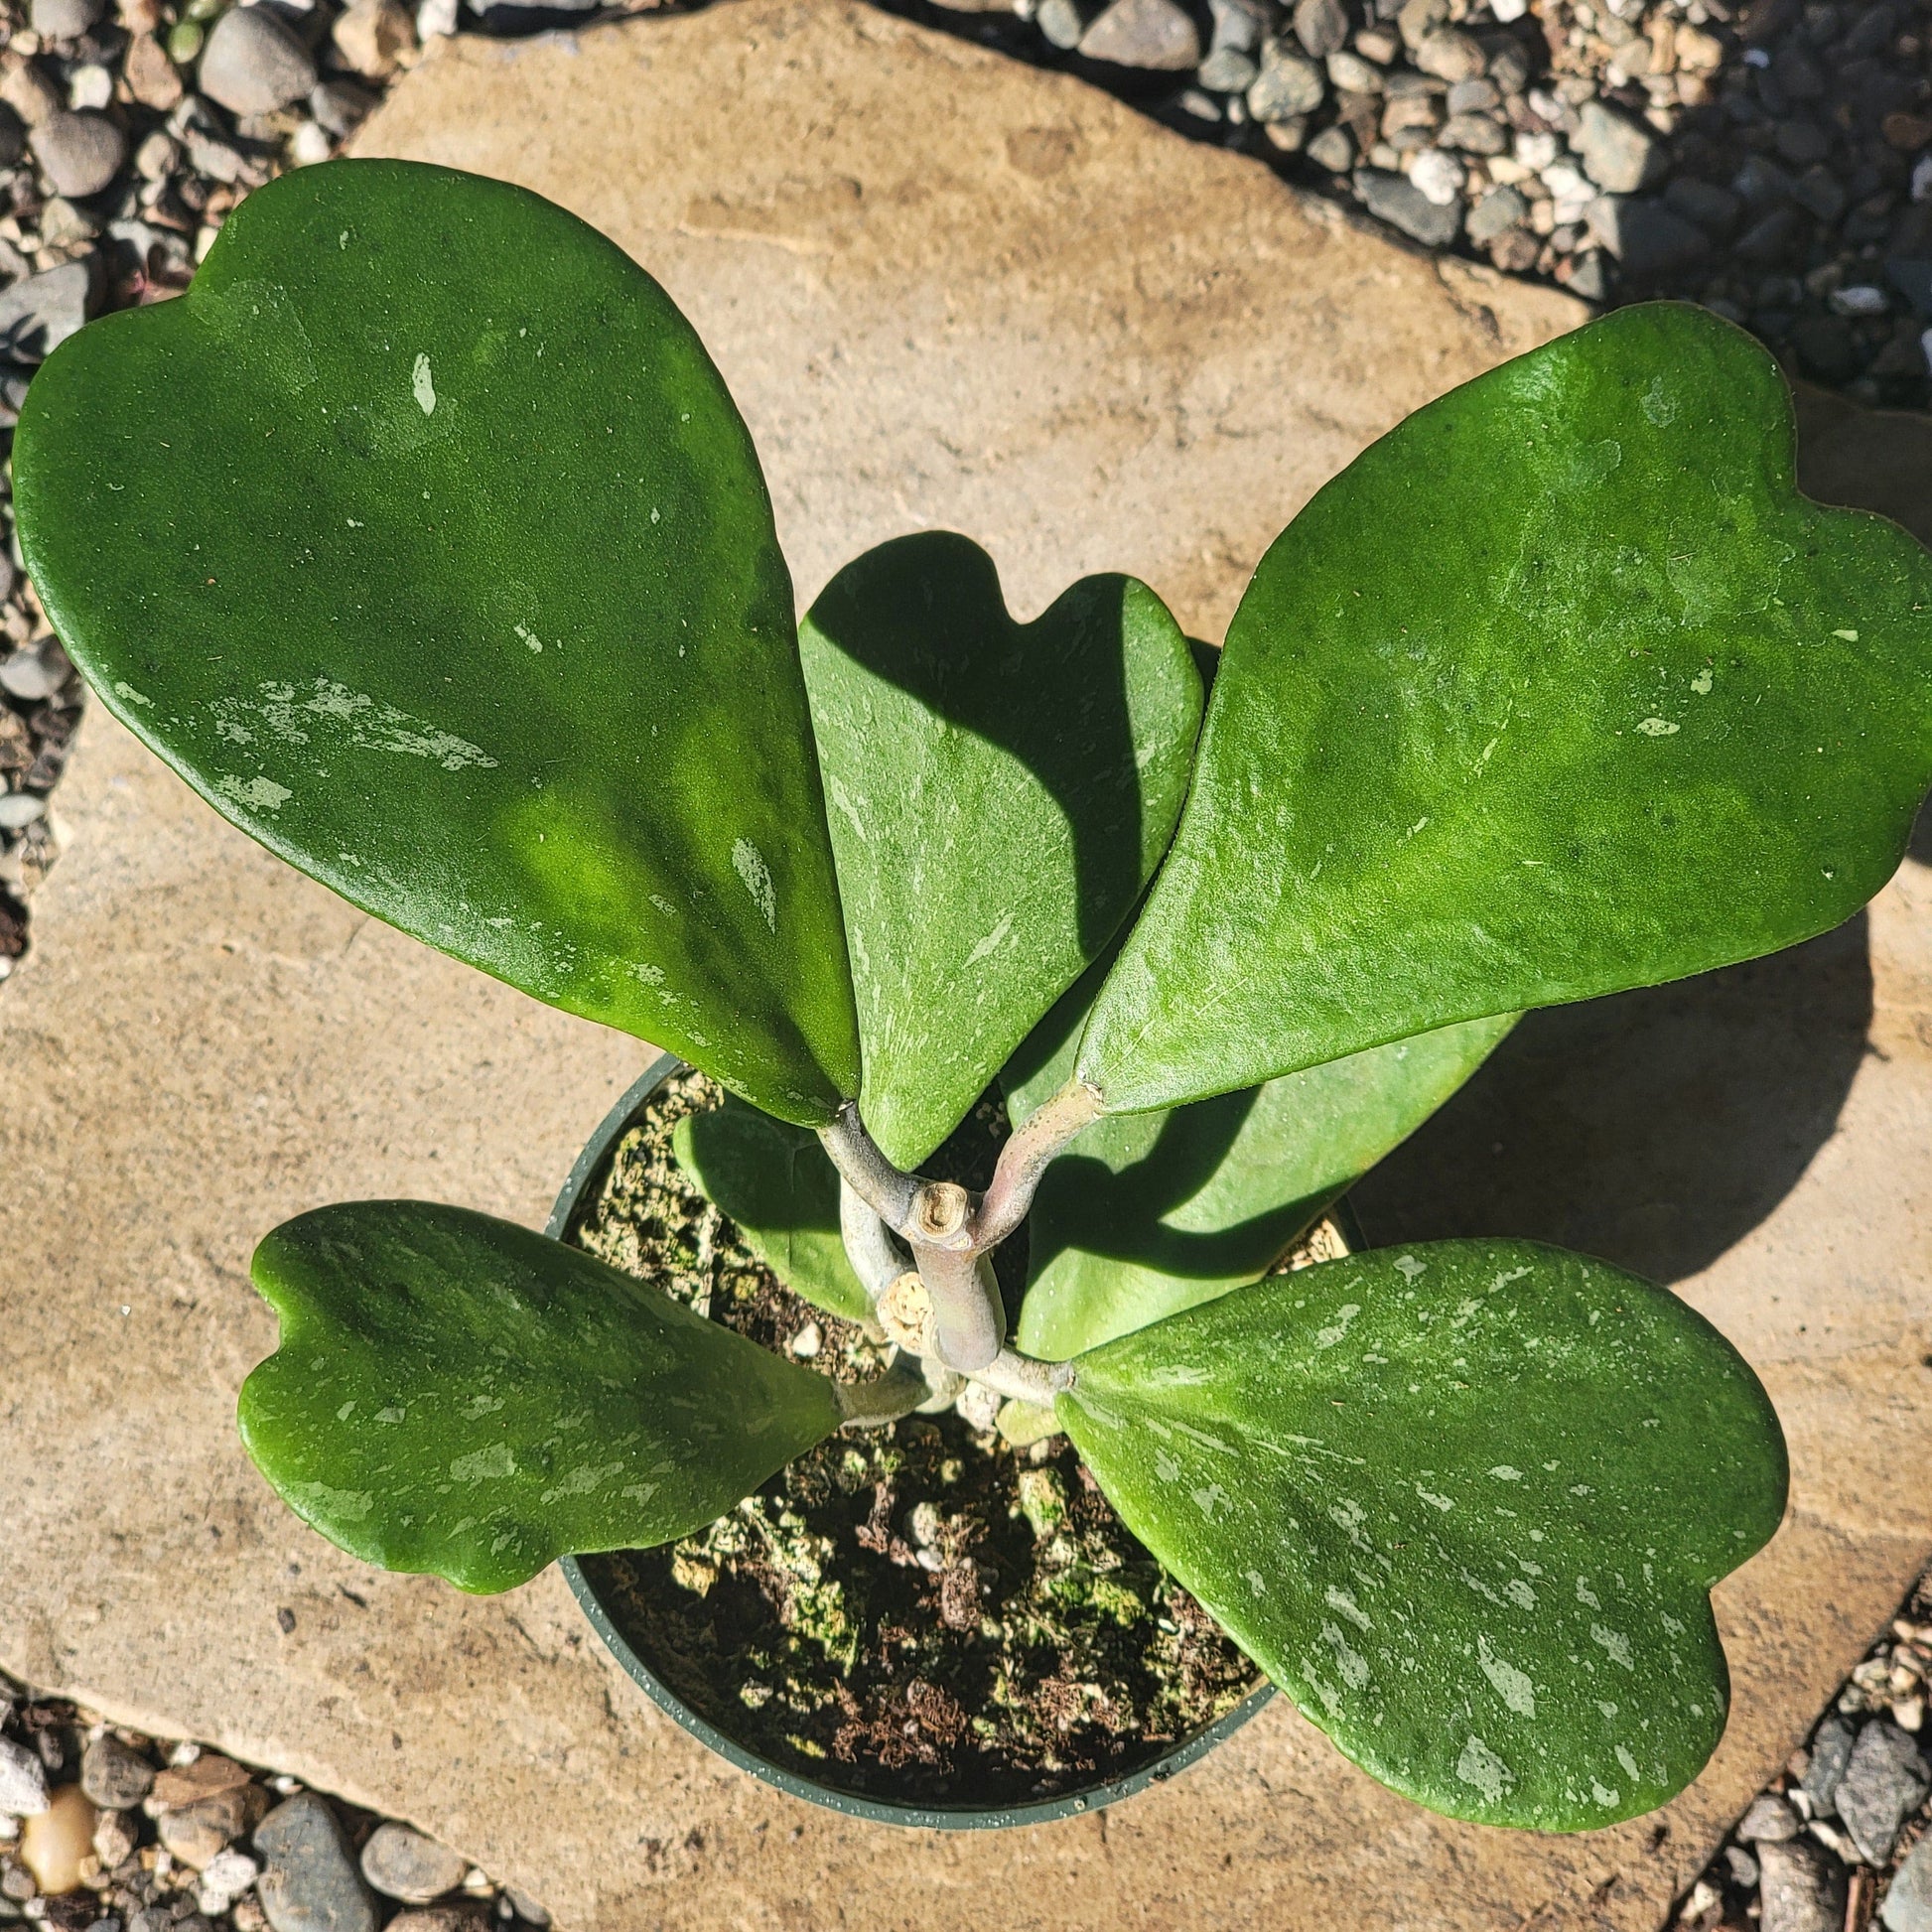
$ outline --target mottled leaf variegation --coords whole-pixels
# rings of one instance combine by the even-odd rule
[[[280,1347],[244,1381],[238,1410],[244,1444],[270,1482],[300,1516],[352,1555],[395,1571],[436,1573],[475,1592],[517,1586],[560,1555],[661,1544],[710,1522],[839,1426],[841,1413],[830,1381],[771,1354],[581,1251],[469,1209],[407,1201],[370,1201],[320,1208],[274,1229],[255,1251],[253,1280],[281,1319]]]
[[[1124,1519],[1310,1717],[1371,1775],[1442,1813],[1490,1824],[1566,1831],[1603,1826],[1661,1805],[1701,1770],[1724,1730],[1729,1687],[1707,1592],[1769,1539],[1783,1514],[1786,1464],[1776,1418],[1753,1372],[1717,1331],[1674,1296],[1606,1265],[1529,1243],[1467,1241],[1357,1255],[1237,1291],[1084,1354],[1056,1413]]]
[[[859,1090],[856,1016],[785,566],[751,437],[695,333],[656,283],[596,230],[522,189],[424,165],[353,160],[284,175],[236,209],[184,298],[111,315],[64,343],[36,376],[17,431],[14,478],[25,556],[55,628],[103,701],[220,811],[274,851],[374,914],[545,1001],[672,1047],[777,1116],[816,1124]]]
[[[1894,523],[1809,502],[1794,488],[1791,402],[1776,364],[1748,336],[1703,309],[1661,304],[1624,309],[1471,381],[1407,418],[1318,492],[1264,556],[1233,620],[1203,727],[1194,784],[1171,854],[1094,1009],[1078,1063],[1112,1112],[1138,1111],[1227,1091],[1448,1024],[1668,980],[1775,950],[1838,924],[1870,897],[1897,865],[1932,772],[1932,559]]]

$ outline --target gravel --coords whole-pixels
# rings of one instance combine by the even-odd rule
[[[44,1699],[0,1676],[0,1808],[39,1792],[38,1825],[0,1815],[0,1925],[26,1918],[66,1932],[371,1932],[386,1919],[386,1932],[513,1932],[550,1923],[538,1903],[485,1877],[459,1855],[415,1832],[192,1743],[165,1744],[62,1700]],[[387,1868],[400,1855],[419,1878],[448,1877],[439,1902],[417,1913],[370,1893],[356,1863]],[[239,1828],[199,1866],[164,1853],[171,1821],[186,1814],[218,1815]]]
[[[221,14],[207,38],[199,69],[200,89],[213,101],[241,118],[270,115],[308,94],[319,81],[318,68],[307,47],[281,19],[263,6],[236,6]]]
[[[1672,1923],[1688,1932],[1717,1932],[1757,1919],[1760,1932],[1863,1932],[1875,1918],[1892,1932],[1932,1932],[1932,1770],[1922,1752],[1928,1675],[1932,1675],[1932,1577],[1930,1572],[1918,1585],[1884,1637],[1855,1670],[1815,1728],[1809,1746],[1794,1753],[1779,1776],[1751,1802],[1712,1863],[1679,1904]]]
[[[464,1858],[409,1827],[394,1823],[380,1826],[362,1849],[360,1863],[363,1875],[377,1891],[406,1902],[426,1905],[460,1886],[468,1866]]]
[[[309,1791],[289,1799],[270,1813],[254,1833],[256,1849],[266,1861],[259,1887],[260,1900],[274,1932],[376,1932],[375,1902],[362,1878],[343,1827],[322,1796]]]
[[[1604,304],[1661,295],[1700,301],[1756,333],[1796,374],[1844,388],[1858,401],[1918,409],[1932,403],[1932,28],[1928,0],[1237,0],[1211,6],[1215,30],[1191,71],[1181,69],[1177,6],[1160,5],[1118,4],[1086,23],[1078,0],[1015,0],[1012,16],[988,12],[988,1],[880,0],[1051,66],[1066,64],[1196,137],[1250,150],[1297,184],[1347,201],[1415,245],[1458,252]],[[1454,223],[1420,213],[1414,198],[1392,193],[1386,176],[1423,177],[1422,199],[1436,206],[1448,158],[1460,168]]]
[[[1837,1809],[1851,1839],[1867,1863],[1881,1866],[1889,1859],[1905,1819],[1924,1801],[1932,1781],[1914,1736],[1888,1721],[1872,1721],[1863,1725],[1836,1794]]]

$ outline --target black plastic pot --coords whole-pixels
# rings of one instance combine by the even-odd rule
[[[619,1630],[593,1582],[574,1558],[564,1558],[561,1567],[590,1623],[623,1669],[661,1710],[691,1734],[739,1768],[791,1795],[869,1821],[929,1829],[978,1830],[1043,1822],[1100,1809],[1165,1780],[1190,1765],[1252,1718],[1275,1693],[1266,1682],[1215,1723],[1180,1741],[1133,1774],[1035,1801],[993,1807],[923,1805],[862,1796],[800,1776],[738,1743],[683,1703],[647,1666]],[[655,1061],[612,1110],[578,1158],[553,1209],[546,1232],[560,1239],[617,1145],[658,1085],[682,1069],[683,1062],[668,1053]]]

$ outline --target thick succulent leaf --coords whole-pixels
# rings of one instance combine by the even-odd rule
[[[1472,1074],[1515,1022],[1504,1015],[1423,1035],[1244,1090],[1177,1108],[1102,1118],[1081,1132],[1045,1173],[1029,1217],[1029,1285],[1020,1314],[1016,1343],[1028,1354],[1062,1360],[1256,1279],[1358,1177],[1416,1129]],[[1083,979],[1040,1024],[1002,1075],[1015,1125],[1027,1119],[1069,1075],[1093,986]]]
[[[680,1118],[672,1133],[676,1161],[710,1200],[734,1221],[746,1242],[787,1287],[822,1310],[849,1320],[864,1321],[872,1316],[871,1301],[849,1262],[840,1232],[840,1179],[816,1135],[763,1114],[729,1096],[722,1107]]]
[[[1355,1256],[1235,1292],[1080,1357],[1076,1387],[1056,1400],[1058,1416],[1124,1519],[1340,1748],[1373,1776],[1442,1813],[1497,1825],[1570,1830],[1605,1825],[1662,1804],[1701,1769],[1725,1727],[1728,1681],[1707,1591],[1770,1538],[1782,1514],[1787,1466],[1776,1418],[1752,1371],[1719,1333],[1674,1296],[1608,1266],[1531,1243],[1452,1242]]]
[[[1433,1113],[1474,1072],[1515,1021],[1506,1015],[1433,1032],[1243,1090],[1170,1110],[1101,1118],[1081,1133],[1046,1173],[1030,1213],[1029,1285],[1018,1329],[1022,1350],[1059,1360],[1256,1280],[1356,1179]]]
[[[15,484],[23,549],[52,622],[105,703],[229,819],[360,906],[550,1003],[673,1047],[774,1113],[813,1124],[858,1090],[856,1018],[785,568],[750,436],[695,334],[655,282],[598,232],[512,186],[409,163],[352,161],[294,172],[250,197],[228,222],[185,298],[108,317],[64,344],[36,377],[16,434]]]
[[[287,1222],[262,1240],[253,1260],[254,1282],[281,1318],[281,1346],[244,1381],[238,1409],[243,1443],[272,1485],[299,1515],[351,1555],[392,1570],[438,1574],[472,1591],[497,1591],[522,1583],[560,1555],[660,1544],[710,1522],[841,1423],[831,1382],[765,1351],[587,1254],[500,1220],[447,1205],[374,1200],[325,1207]]]
[[[1453,1022],[1668,980],[1777,949],[1839,923],[1870,897],[1897,863],[1932,771],[1932,560],[1897,526],[1867,514],[1816,507],[1794,490],[1791,404],[1774,362],[1745,335],[1704,310],[1659,304],[1623,310],[1477,379],[1412,416],[1323,488],[1266,554],[1232,623],[1203,730],[1196,781],[1170,858],[1095,1009],[1079,1065],[1118,1112],[1222,1092]]]
[[[1201,710],[1201,685],[1186,639],[1154,592],[1130,577],[1098,576],[1080,580],[1031,624],[1008,616],[993,560],[966,538],[933,531],[897,539],[863,555],[834,578],[801,625],[801,650],[828,797],[864,1044],[863,1118],[878,1143],[899,1167],[915,1168],[947,1137],[1031,1028],[1114,934],[1166,851],[1184,796]]]

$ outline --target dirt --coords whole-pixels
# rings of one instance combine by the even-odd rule
[[[760,1757],[823,1784],[897,1802],[960,1807],[1020,1803],[1129,1774],[1224,1715],[1262,1682],[1253,1664],[1121,1523],[1063,1436],[1021,1451],[950,1412],[832,1437],[704,1532],[664,1548],[583,1560],[614,1620],[647,1666],[695,1712]],[[764,1345],[785,1353],[811,1323],[820,1335],[812,1366],[851,1380],[880,1371],[886,1354],[860,1327],[816,1310],[783,1288],[676,1165],[669,1142],[676,1119],[722,1100],[715,1082],[687,1072],[658,1089],[591,1191],[569,1238]],[[1004,1108],[989,1098],[928,1166],[932,1173],[983,1186],[1005,1130]],[[1001,1271],[1011,1299],[1024,1249]]]

